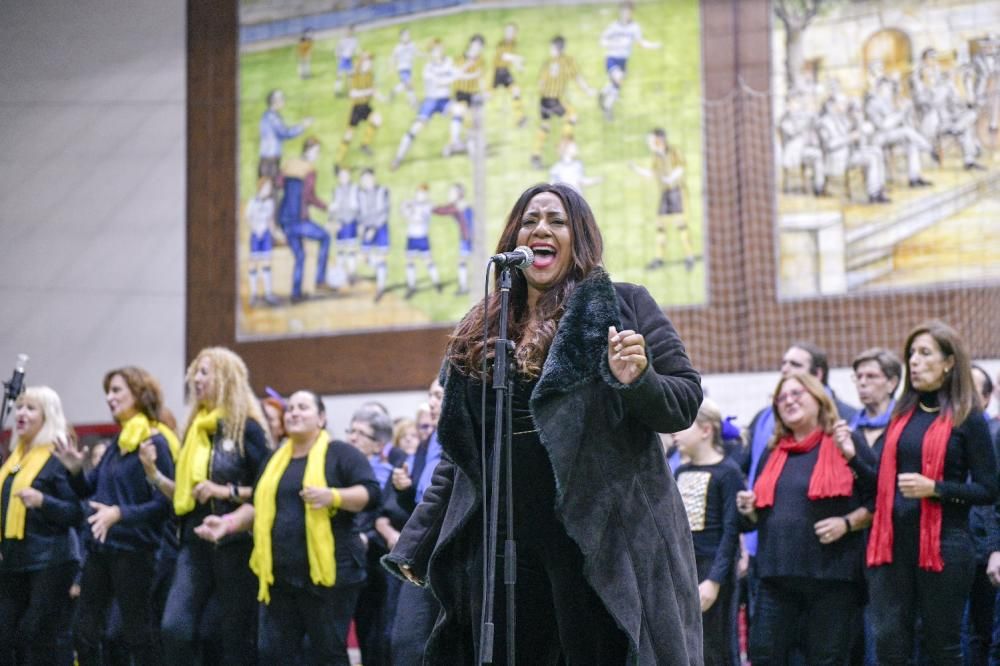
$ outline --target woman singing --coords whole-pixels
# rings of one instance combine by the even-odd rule
[[[286,440],[268,459],[254,491],[253,502],[222,516],[208,515],[195,532],[203,538],[218,542],[228,534],[253,528],[254,543],[249,566],[258,576],[258,600],[262,602],[259,619],[258,659],[263,664],[294,663],[306,636],[305,663],[348,665],[346,642],[350,623],[365,576],[365,547],[355,526],[355,514],[378,506],[380,489],[365,455],[346,442],[331,441],[325,429],[326,415],[321,398],[311,391],[297,391],[288,399],[285,415]]]
[[[194,530],[207,516],[227,514],[251,499],[254,483],[269,452],[259,404],[249,384],[247,368],[241,358],[227,348],[215,347],[202,350],[187,370],[187,390],[193,401],[184,442],[177,460],[176,483],[164,478],[155,467],[156,451],[152,444],[142,444],[142,456],[149,480],[172,499],[175,513],[180,519],[180,551],[163,618],[162,633],[165,659],[169,664],[195,663],[197,640],[211,634],[205,630],[205,610],[212,595],[217,598],[221,612],[221,652],[225,664],[243,665],[255,663],[256,609],[253,574],[247,565],[253,545],[248,533],[232,535],[214,545],[196,536]]]
[[[107,372],[103,384],[109,409],[122,428],[93,471],[83,474],[82,470],[85,453],[67,442],[57,440],[53,453],[70,473],[70,484],[79,497],[90,499],[88,552],[81,579],[81,591],[74,630],[74,637],[79,665],[100,664],[99,647],[111,602],[118,601],[123,628],[122,640],[137,665],[160,664],[159,652],[155,643],[152,606],[152,592],[156,554],[164,525],[171,513],[168,499],[149,484],[138,451],[143,442],[151,440],[157,454],[156,464],[159,474],[172,478],[174,468],[167,440],[159,430],[167,428],[160,423],[162,397],[157,382],[145,371],[135,367],[125,367]]]
[[[693,422],[702,398],[700,381],[674,328],[644,287],[613,283],[602,267],[602,237],[588,204],[568,186],[543,184],[525,190],[511,210],[496,250],[503,253],[523,244],[535,251],[534,264],[512,275],[510,338],[515,342],[513,520],[518,545],[516,659],[523,664],[700,664],[702,660],[700,609],[694,554],[683,503],[664,462],[657,433],[683,430]],[[496,339],[500,296],[497,289],[487,300],[487,322],[483,321],[482,304],[473,308],[453,332],[444,371],[444,400],[437,430],[444,453],[430,486],[385,563],[391,571],[419,584],[429,584],[444,608],[425,650],[428,663],[475,664],[482,599],[482,490],[480,425],[493,432],[492,398],[485,413],[479,408],[483,357],[492,358],[493,344],[483,345],[484,322]],[[502,573],[495,608],[495,663],[505,663],[505,641]]]
[[[69,485],[67,470],[51,455],[54,441],[67,438],[67,426],[59,397],[49,386],[27,387],[16,401],[14,433],[16,442],[11,454],[0,468],[0,664],[46,664],[52,661],[57,640],[68,617],[70,604],[69,590],[75,576],[78,558],[76,540],[71,530],[82,521],[83,513],[79,501]]]
[[[761,585],[750,636],[750,655],[753,665],[789,664],[794,647],[800,648],[808,665],[843,665],[849,663],[852,633],[863,604],[862,530],[870,519],[860,484],[855,483],[855,475],[870,471],[875,458],[863,440],[855,442],[845,421],[839,420],[837,407],[819,380],[807,373],[796,373],[780,379],[774,394],[775,433],[761,460],[753,490],[737,493],[737,509],[748,519],[745,528],[758,530],[759,539],[756,560]]]
[[[875,510],[867,551],[868,570],[878,663],[887,666],[909,663],[916,627],[919,623],[924,654],[930,664],[962,664],[961,631],[963,612],[972,582],[975,556],[968,525],[969,506],[992,504],[997,494],[996,461],[987,425],[976,402],[968,355],[955,330],[940,322],[930,322],[913,329],[904,345],[907,373],[904,388],[885,434],[878,468]]]

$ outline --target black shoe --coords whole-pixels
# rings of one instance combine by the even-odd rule
[[[964,165],[964,169],[967,171],[975,171],[973,170],[981,171],[985,171],[986,167],[976,162],[969,162]]]
[[[290,296],[290,303],[295,304],[303,302],[309,300],[309,295],[305,293],[295,295]]]
[[[926,180],[921,177],[909,179],[909,185],[911,188],[932,186],[932,182]]]
[[[887,197],[883,191],[879,191],[879,192],[873,195],[869,196],[869,203],[874,204],[880,204],[891,203],[891,200]]]
[[[940,165],[942,160],[941,155],[939,150],[933,150],[930,155],[932,160],[938,165]]]
[[[380,301],[385,294],[384,290],[380,289],[379,291],[378,289],[374,298],[374,302],[377,303]]]
[[[360,151],[367,156],[373,156],[373,152],[370,146],[366,144],[360,146]]]
[[[819,198],[829,197],[829,195],[825,188],[813,188],[813,195]]]
[[[688,272],[691,272],[695,265],[695,257],[689,256],[684,259],[685,270]]]
[[[440,282],[434,285],[434,286],[436,290],[439,294],[443,292],[443,286]]]
[[[655,270],[664,267],[664,262],[662,258],[655,258],[648,263],[645,270]]]
[[[411,299],[415,294],[416,293],[416,289],[408,287],[405,294],[404,298],[407,300]]]
[[[460,296],[465,295],[469,293],[469,290],[466,288],[458,288],[454,293],[455,296]]]
[[[532,168],[542,170],[545,168],[539,155],[532,155],[530,160]]]

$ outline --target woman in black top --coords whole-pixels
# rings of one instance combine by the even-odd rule
[[[760,578],[760,590],[750,636],[750,657],[755,666],[787,663],[794,647],[800,647],[809,665],[848,663],[854,624],[863,602],[862,571],[862,530],[871,518],[855,476],[872,468],[874,456],[864,442],[854,442],[846,422],[838,419],[837,408],[818,379],[806,373],[796,373],[780,379],[774,394],[775,434],[759,463],[753,491],[741,491],[736,498],[739,511],[747,518],[744,528],[758,530],[757,572]]]
[[[150,443],[142,445],[142,457],[148,479],[170,498],[180,522],[180,553],[161,624],[165,661],[172,664],[195,663],[198,638],[211,637],[205,612],[212,597],[218,600],[221,618],[220,654],[225,664],[242,665],[255,663],[256,602],[253,591],[255,580],[247,565],[253,544],[248,534],[233,535],[214,545],[196,536],[194,530],[207,516],[227,514],[251,499],[254,483],[268,454],[263,414],[248,382],[248,371],[242,359],[227,348],[215,347],[202,350],[187,369],[187,393],[193,400],[183,445],[177,460],[176,483],[162,476],[155,466],[156,450]]]
[[[593,213],[579,194],[565,185],[536,185],[523,192],[509,214],[496,251],[507,252],[522,244],[534,250],[534,264],[512,274],[509,338],[514,342],[513,439],[514,537],[517,541],[516,648],[518,663],[701,664],[701,623],[694,556],[682,503],[665,463],[656,432],[678,431],[691,425],[701,401],[700,377],[691,366],[678,334],[648,292],[640,286],[613,283],[601,266],[603,244]],[[432,587],[443,608],[424,654],[427,663],[475,664],[483,599],[483,558],[494,554],[482,545],[484,493],[480,431],[493,432],[493,399],[482,411],[483,359],[491,360],[498,329],[499,288],[469,312],[453,333],[443,374],[444,398],[438,430],[443,455],[429,487],[385,563],[396,574]],[[496,664],[506,660],[503,566],[498,564],[493,655]],[[494,340],[484,345],[484,328]]]
[[[50,663],[70,605],[69,590],[76,572],[78,549],[72,529],[83,519],[82,507],[69,485],[67,471],[51,454],[54,442],[67,437],[67,427],[59,397],[49,386],[27,387],[16,401],[14,432],[16,443],[0,470],[0,665]]]
[[[867,558],[878,662],[884,665],[907,664],[913,648],[915,626],[919,623],[925,656],[935,665],[962,664],[961,622],[973,575],[974,553],[968,526],[969,506],[993,503],[997,494],[996,462],[987,427],[975,399],[969,359],[957,332],[939,321],[915,327],[906,340],[907,375],[903,391],[884,436],[878,469],[875,511],[867,552]]]
[[[141,443],[150,440],[157,451],[156,467],[164,477],[172,478],[174,469],[167,439],[161,431],[168,429],[161,422],[162,396],[157,382],[145,371],[135,367],[125,367],[107,372],[103,382],[109,409],[122,428],[94,471],[81,473],[85,453],[68,443],[57,442],[53,453],[70,472],[70,484],[80,498],[88,498],[90,531],[87,544],[88,552],[81,579],[81,590],[74,629],[74,640],[80,666],[99,663],[99,647],[112,601],[117,601],[121,614],[123,631],[122,640],[137,665],[156,664],[161,660],[155,642],[152,596],[156,558],[164,525],[171,515],[169,500],[148,483],[138,450]]]
[[[377,506],[380,499],[378,483],[365,456],[350,444],[330,440],[324,429],[326,418],[322,400],[312,391],[298,391],[288,399],[285,415],[286,440],[269,458],[256,484],[253,504],[246,504],[223,516],[209,515],[195,531],[200,537],[217,542],[231,534],[253,528],[254,547],[249,564],[258,577],[258,600],[262,602],[259,619],[258,657],[262,664],[285,663],[300,652],[304,637],[308,637],[306,664],[348,664],[346,642],[349,625],[365,575],[365,547],[355,525],[355,514]]]
[[[737,463],[725,455],[722,437],[722,415],[718,406],[707,397],[703,402],[694,423],[689,429],[672,434],[679,452],[690,461],[676,468],[675,477],[686,509],[694,543],[701,603],[704,644],[704,662],[706,666],[734,666],[738,664],[736,597],[736,561],[739,555],[739,517],[735,496],[746,487],[744,477]]]

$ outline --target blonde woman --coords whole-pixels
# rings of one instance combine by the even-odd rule
[[[166,663],[195,663],[198,638],[207,634],[202,628],[206,607],[211,596],[217,597],[221,610],[221,652],[224,664],[251,664],[255,661],[254,642],[255,617],[254,578],[247,565],[253,545],[248,534],[233,535],[214,545],[196,536],[195,529],[207,516],[227,514],[251,499],[255,481],[268,454],[265,419],[249,383],[246,365],[236,353],[218,346],[202,350],[188,368],[186,379],[191,405],[184,441],[177,462],[176,482],[166,479],[155,469],[155,449],[143,447],[143,457],[150,482],[172,499],[174,510],[180,521],[180,548],[173,583],[167,598],[162,624],[162,637]]]
[[[51,455],[54,441],[66,438],[67,427],[59,396],[49,386],[28,387],[16,402],[14,432],[16,441],[11,454],[0,468],[0,664],[27,664],[48,663],[70,601],[67,592],[73,581],[78,561],[76,542],[70,530],[82,521],[82,508],[69,484],[67,470]]]
[[[737,631],[735,606],[736,570],[735,564],[739,554],[739,515],[736,509],[736,494],[745,488],[745,481],[738,465],[724,453],[722,437],[722,415],[717,403],[706,398],[700,407],[694,423],[687,429],[673,434],[673,440],[685,461],[674,473],[684,503],[692,533],[698,574],[703,630],[704,662],[706,666],[734,665],[739,663],[734,637]]]

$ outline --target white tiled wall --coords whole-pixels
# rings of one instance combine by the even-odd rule
[[[29,353],[28,384],[49,383],[62,395],[68,418],[81,423],[107,420],[100,383],[104,371],[119,364],[142,364],[162,380],[170,407],[181,410],[184,348],[185,3],[179,0],[9,0],[3,3],[0,24],[0,377],[8,378],[18,352]]]

